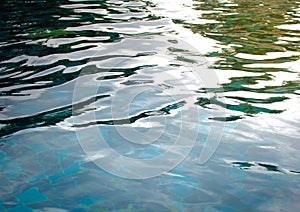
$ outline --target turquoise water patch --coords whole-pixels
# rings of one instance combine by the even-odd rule
[[[12,208],[8,208],[7,211],[10,212],[22,212],[20,211],[24,212],[23,211],[25,212],[29,212],[34,211],[32,209],[24,205],[19,205],[21,206],[17,206]]]
[[[78,202],[87,206],[89,206],[93,205],[98,202],[104,201],[104,199],[100,197],[94,196],[90,196],[92,197],[88,197],[80,199]]]
[[[20,201],[27,204],[28,203],[33,203],[43,201],[48,199],[45,195],[41,193],[39,189],[37,187],[33,187],[33,188],[28,189],[21,193],[15,196],[20,200]]]

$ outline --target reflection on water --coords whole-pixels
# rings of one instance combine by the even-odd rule
[[[299,152],[300,120],[299,109],[300,81],[299,77],[300,53],[300,3],[293,1],[245,1],[241,0],[229,1],[154,0],[150,1],[36,1],[18,2],[5,0],[2,4],[0,23],[0,133],[1,144],[0,210],[24,211],[33,209],[52,210],[59,209],[98,210],[160,210],[199,211],[199,208],[210,211],[252,210],[259,211],[272,210],[295,211],[299,208]],[[155,178],[139,181],[121,179],[104,172],[89,161],[77,142],[74,130],[83,130],[93,127],[99,127],[112,146],[124,155],[144,158],[161,154],[177,134],[179,111],[190,111],[191,107],[199,110],[200,134],[196,145],[187,159],[173,170]],[[163,126],[163,119],[170,120],[167,142],[145,148],[130,145],[113,130],[112,125],[125,127],[132,126],[139,130],[158,129]],[[109,110],[118,89],[127,89],[129,95],[148,86],[158,89],[138,96],[129,114],[120,113],[118,117],[112,117]],[[220,133],[225,123],[225,129],[222,140],[217,151],[209,162],[199,167],[197,159],[208,135],[214,140],[218,136],[209,133],[213,124]],[[202,82],[196,82],[191,72],[191,67],[201,76],[209,76]],[[79,79],[83,90],[77,100],[73,95]],[[207,83],[210,73],[215,73],[219,79],[212,84]],[[84,134],[86,141],[93,141],[96,135]],[[95,158],[101,158],[106,152],[95,153]],[[91,112],[97,115],[91,118]]]
[[[300,82],[298,65],[300,56],[299,51],[299,35],[296,24],[299,20],[299,10],[298,5],[290,1],[236,1],[232,2],[226,1],[218,1],[198,2],[193,3],[192,9],[200,10],[202,19],[215,21],[204,24],[196,24],[189,20],[181,20],[183,26],[190,29],[194,32],[218,41],[219,51],[209,53],[208,56],[218,58],[213,67],[217,69],[222,70],[230,76],[232,70],[240,70],[255,73],[257,75],[241,76],[232,76],[229,81],[222,84],[226,97],[235,100],[235,105],[227,105],[228,109],[237,110],[249,114],[264,112],[281,112],[288,108],[279,103],[290,98],[297,98]],[[283,27],[287,24],[296,28],[290,29]],[[259,104],[259,109],[255,106]],[[280,110],[270,109],[275,108]]]

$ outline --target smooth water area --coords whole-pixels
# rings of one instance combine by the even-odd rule
[[[68,1],[23,1],[1,1],[0,14],[0,178],[0,210],[7,211],[138,211],[297,211],[300,207],[300,111],[300,2],[285,0],[244,1],[240,0],[230,1],[153,0],[147,1],[95,1],[72,0]],[[173,148],[177,140],[181,142],[178,148],[158,164],[150,163],[149,167],[131,166],[121,158],[111,158],[109,149],[113,149],[117,154],[138,160],[151,161]],[[108,146],[97,147],[101,138]],[[164,171],[157,175],[157,167]],[[178,158],[178,164],[171,163]]]

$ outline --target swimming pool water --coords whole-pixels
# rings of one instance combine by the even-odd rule
[[[0,210],[7,211],[222,211],[293,211],[299,210],[300,180],[300,140],[300,116],[299,109],[300,82],[299,75],[300,17],[299,1],[182,1],[155,0],[149,1],[86,1],[82,0],[58,1],[33,1],[19,2],[6,0],[1,3],[0,64]],[[171,148],[170,155],[154,164],[154,158],[167,154]],[[136,164],[126,158],[147,162],[148,167]],[[118,156],[113,158],[109,149],[113,149]],[[99,146],[99,141],[105,141],[108,146]]]

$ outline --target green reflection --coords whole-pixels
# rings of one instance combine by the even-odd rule
[[[211,92],[216,93],[225,91],[224,97],[232,99],[238,100],[237,104],[227,104],[218,102],[218,104],[228,109],[242,112],[246,114],[269,113],[279,113],[284,111],[284,108],[278,108],[278,110],[268,109],[268,104],[275,104],[289,99],[286,94],[295,94],[300,88],[299,74],[295,77],[295,70],[297,71],[296,62],[300,60],[299,51],[300,37],[300,29],[296,29],[289,30],[288,27],[280,27],[283,25],[293,26],[299,23],[300,9],[296,9],[300,6],[294,1],[272,1],[268,0],[262,1],[251,1],[237,0],[229,2],[223,1],[209,0],[211,1],[194,1],[193,9],[203,13],[199,18],[211,21],[205,24],[195,24],[182,20],[180,22],[183,26],[203,36],[218,41],[219,51],[209,53],[207,57],[214,57],[219,59],[212,66],[217,72],[231,70],[238,70],[256,73],[260,73],[260,76],[251,76],[233,77],[229,78],[230,82],[222,83],[222,88],[204,88],[199,92]],[[248,92],[268,94],[273,94],[269,96],[264,95],[264,98],[251,98]],[[232,96],[228,97],[225,92],[234,92],[235,91],[247,91],[247,94]],[[202,99],[197,102],[198,105],[204,107],[212,100]],[[215,117],[214,120],[233,120],[229,117]],[[276,73],[281,73],[280,77],[276,77]],[[274,94],[281,94],[276,97]],[[259,107],[253,105],[260,104]],[[275,81],[281,81],[281,84]],[[179,23],[177,19],[175,22]]]

